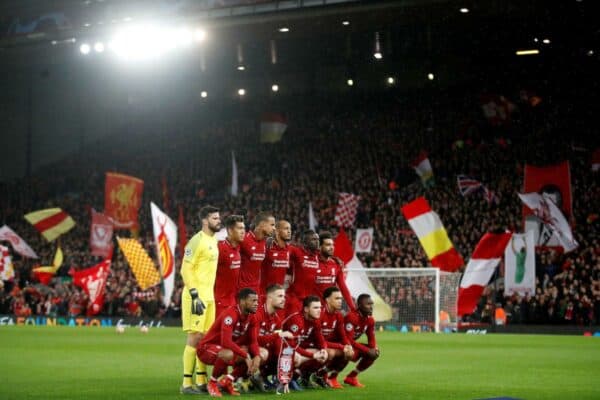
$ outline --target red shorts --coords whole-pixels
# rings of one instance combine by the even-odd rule
[[[218,354],[223,348],[222,346],[213,344],[207,344],[197,348],[197,355],[200,360],[205,364],[210,365],[214,365],[218,358]]]
[[[355,347],[353,347],[354,352],[354,356],[351,361],[356,362],[361,358],[367,355],[367,353],[362,351]]]

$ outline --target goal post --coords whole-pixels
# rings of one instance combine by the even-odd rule
[[[375,306],[385,307],[391,312],[375,314],[375,318],[380,322],[394,325],[398,330],[405,326],[410,330],[423,330],[440,332],[447,328],[455,327],[457,320],[457,305],[458,291],[461,274],[441,271],[437,268],[348,268],[347,282],[353,296],[359,296],[358,288],[353,285],[353,281],[368,280],[368,285],[362,285],[360,292],[368,292],[375,297]]]

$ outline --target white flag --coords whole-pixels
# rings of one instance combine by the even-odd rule
[[[32,248],[16,233],[12,229],[6,225],[0,227],[0,240],[8,241],[16,252],[25,257],[29,258],[38,259],[38,256]]]
[[[356,229],[355,246],[355,253],[364,252],[368,253],[371,252],[373,240],[373,233],[374,231],[372,227],[368,229]]]
[[[9,248],[4,246],[0,245],[0,280],[7,281],[13,279],[15,275],[11,257],[9,252]]]
[[[314,212],[311,201],[310,203],[309,201],[308,219],[309,229],[317,231],[316,230],[317,225],[318,227],[318,222],[314,213]]]
[[[571,251],[578,247],[578,243],[574,239],[571,229],[566,219],[562,213],[552,200],[550,196],[545,193],[543,196],[537,193],[529,193],[525,194],[518,194],[525,205],[531,209],[540,222],[539,236],[537,242],[538,245],[547,245],[549,239],[551,239],[550,235],[556,239],[560,245],[564,248],[565,252]],[[548,228],[548,235],[545,235],[542,228]],[[530,228],[526,224],[526,229]]]
[[[231,191],[231,195],[233,196],[237,196],[238,192],[238,174],[237,165],[234,152],[232,150],[232,174]]]
[[[524,234],[513,234],[505,249],[505,279],[504,294],[509,295],[517,293],[523,296],[527,294],[531,295],[535,294],[535,247],[533,231],[530,231]]]
[[[177,240],[177,227],[175,223],[153,203],[151,201],[151,211],[153,227],[153,231],[156,249],[163,285],[163,302],[166,308],[169,306],[174,287],[175,267],[175,261],[174,257]]]

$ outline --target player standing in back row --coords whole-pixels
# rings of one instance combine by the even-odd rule
[[[265,212],[259,212],[254,219],[254,230],[247,232],[240,246],[241,262],[240,274],[238,280],[237,291],[246,288],[253,289],[256,293],[260,293],[260,284],[262,263],[265,258],[266,250],[266,239],[272,236],[275,228],[275,219],[271,213]]]

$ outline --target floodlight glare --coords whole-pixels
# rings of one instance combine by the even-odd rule
[[[90,44],[84,43],[80,46],[80,52],[85,55],[89,54],[91,50]]]
[[[271,88],[273,92],[278,92],[279,88],[280,87],[276,84],[273,84]]]
[[[99,53],[100,53],[104,52],[105,48],[104,44],[101,42],[96,42],[94,46],[94,50]]]
[[[240,96],[244,96],[246,93],[245,89],[242,88],[238,90],[238,95]]]

